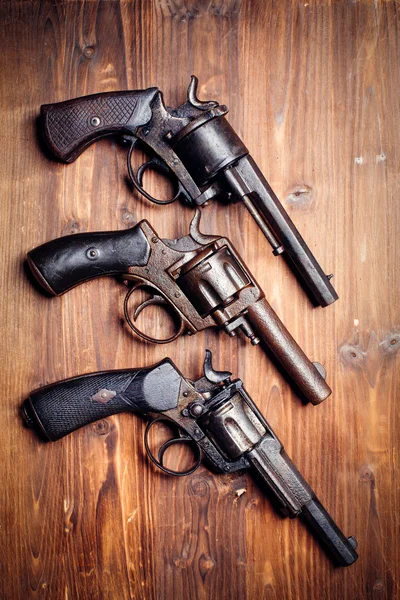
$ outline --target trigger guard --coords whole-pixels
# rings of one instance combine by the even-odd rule
[[[173,438],[165,442],[160,446],[158,453],[158,460],[159,464],[163,468],[164,472],[178,476],[185,476],[193,473],[199,467],[201,463],[202,457],[201,451],[199,445],[193,440],[189,437],[180,437],[178,438]],[[177,444],[183,444],[192,445],[193,448],[195,448],[196,456],[194,465],[189,469],[185,471],[176,471],[166,468],[163,463],[163,458],[165,453],[168,448]]]
[[[124,304],[124,314],[126,321],[128,325],[132,330],[135,333],[141,338],[149,342],[159,344],[166,344],[171,342],[175,340],[183,334],[185,330],[185,325],[183,321],[180,316],[170,303],[166,299],[166,303],[169,308],[175,312],[180,321],[180,326],[178,330],[174,335],[170,337],[165,339],[161,339],[153,338],[147,335],[136,327],[133,322],[129,314],[128,307],[129,300],[132,294],[137,290],[141,288],[150,287],[142,283],[133,286],[128,292],[125,297]]]
[[[165,305],[169,306],[167,301],[164,297],[157,294],[158,295],[155,295],[151,298],[147,300],[142,302],[134,311],[133,320],[136,321],[136,320],[140,314],[146,307],[154,304],[155,305]]]
[[[158,205],[167,205],[173,203],[182,195],[186,198],[184,190],[179,180],[176,178],[177,190],[172,198],[165,200],[161,200],[153,197],[142,187],[143,177],[146,170],[150,168],[156,169],[165,174],[172,174],[172,172],[165,162],[155,157],[146,162],[138,168],[137,175],[133,171],[131,159],[136,140],[131,145],[128,152],[127,161],[127,168],[130,179],[136,190],[150,201]]]
[[[167,474],[179,477],[182,477],[193,473],[200,466],[202,459],[202,452],[200,447],[194,440],[189,437],[183,437],[173,438],[163,443],[159,449],[158,454],[158,460],[154,455],[150,449],[148,442],[148,438],[150,430],[156,422],[163,422],[170,426],[175,426],[178,431],[178,436],[182,430],[177,424],[170,420],[161,416],[149,422],[145,430],[144,439],[145,448],[148,456],[155,466]],[[185,471],[175,471],[164,466],[163,463],[163,457],[166,451],[169,447],[178,443],[185,444],[190,444],[195,448],[196,454],[195,464],[189,469]]]
[[[149,160],[140,166],[137,172],[137,180],[140,186],[143,187],[143,176],[147,169],[152,168],[166,175],[172,172],[163,160],[156,157],[154,157]]]

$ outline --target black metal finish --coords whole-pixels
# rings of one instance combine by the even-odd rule
[[[240,380],[231,381],[229,372],[214,372],[211,363],[211,353],[207,350],[203,377],[194,383],[186,379],[169,359],[147,369],[129,369],[125,371],[113,371],[81,376],[48,386],[32,393],[23,406],[28,426],[34,427],[53,441],[89,423],[120,412],[134,412],[155,417],[155,422],[167,420],[177,431],[177,436],[161,445],[157,455],[153,455],[148,442],[149,424],[145,436],[145,447],[152,462],[165,472],[179,476],[192,473],[203,459],[218,472],[232,472],[242,469],[251,469],[259,474],[278,501],[283,513],[292,517],[302,515],[333,560],[339,565],[348,566],[357,559],[355,539],[344,536],[284,451],[282,444],[245,390]],[[194,444],[197,453],[194,466],[185,472],[172,471],[164,466],[163,457],[166,449],[179,443]]]
[[[247,456],[250,463],[274,493],[277,501],[281,504],[282,512],[293,518],[301,514],[327,551],[339,566],[350,566],[358,557],[355,549],[357,544],[354,538],[346,538],[319,501],[312,490],[284,451],[282,445],[273,435],[263,437],[259,443]]]
[[[162,204],[181,198],[191,206],[203,206],[217,197],[227,202],[236,202],[242,200],[272,246],[274,254],[284,256],[315,304],[327,306],[338,298],[335,290],[252,158],[248,154],[248,150],[225,118],[228,109],[214,101],[202,102],[196,98],[197,79],[193,76],[188,91],[187,102],[175,109],[166,108],[162,94],[156,87],[141,91],[104,93],[42,107],[43,128],[48,145],[60,160],[71,162],[92,142],[106,135],[118,133],[132,144],[128,156],[128,171],[134,187],[149,200]],[[166,202],[155,199],[142,188],[142,173],[149,167],[161,169],[171,175],[178,183],[174,197]],[[133,148],[138,141],[158,156],[156,163],[153,159],[141,166],[136,175],[130,163]]]
[[[271,188],[254,161],[250,156],[246,156],[235,164],[233,168],[226,171],[225,175],[231,183],[233,170],[237,178],[241,180],[244,190],[249,190],[246,194],[247,198],[275,236],[283,250],[278,253],[283,255],[315,303],[324,307],[336,301],[338,296],[331,283],[329,278],[323,271]]]
[[[222,170],[248,153],[247,149],[242,142],[224,116],[218,116],[206,121],[183,136],[179,134],[179,142],[176,141],[177,135],[172,141],[172,147],[199,187],[205,185]]]

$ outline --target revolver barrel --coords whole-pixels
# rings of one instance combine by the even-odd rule
[[[246,455],[249,461],[273,492],[281,506],[282,512],[292,518],[301,515],[321,543],[336,562],[342,566],[350,566],[358,557],[356,550],[357,542],[353,536],[346,538],[314,493],[285,452],[278,440],[267,435],[260,442],[257,446]]]
[[[274,255],[283,255],[291,268],[298,276],[302,285],[308,292],[315,304],[324,307],[336,301],[338,296],[330,281],[330,277],[325,274],[297,229],[253,159],[248,154],[224,172],[225,177],[237,196],[240,197],[272,246]]]
[[[332,393],[325,380],[325,371],[319,363],[311,362],[283,324],[264,297],[254,304],[249,306],[247,310],[247,319],[253,330],[264,343],[290,378],[294,385],[303,397],[316,405],[322,402]]]

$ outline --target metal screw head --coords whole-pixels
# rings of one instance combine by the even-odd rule
[[[198,403],[192,403],[189,408],[190,414],[194,417],[199,417],[204,411],[204,409],[202,405]]]
[[[97,116],[93,116],[90,120],[90,124],[94,127],[98,127],[100,124],[100,118]]]
[[[95,248],[89,248],[86,253],[87,258],[91,260],[95,260],[97,259],[99,254],[97,249]]]

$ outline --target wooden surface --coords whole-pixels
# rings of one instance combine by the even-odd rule
[[[400,599],[398,444],[400,315],[399,308],[399,174],[400,68],[399,5],[394,2],[189,0],[115,1],[25,1],[1,2],[1,142],[0,154],[2,262],[1,272],[1,356],[3,391],[1,396],[0,595],[4,600],[171,599]],[[45,157],[38,143],[35,121],[41,104],[102,91],[159,86],[170,106],[181,104],[192,72],[200,78],[200,97],[228,104],[230,119],[327,273],[331,271],[341,300],[327,309],[314,309],[281,259],[275,258],[243,206],[214,205],[203,212],[202,231],[229,236],[247,261],[280,317],[307,353],[325,365],[334,396],[319,407],[302,405],[259,348],[212,331],[162,347],[139,342],[122,323],[123,286],[108,278],[80,286],[64,297],[49,299],[37,292],[22,267],[26,252],[38,244],[70,232],[126,228],[146,217],[163,238],[185,235],[193,212],[178,203],[161,209],[132,193],[126,183],[126,150],[109,139],[92,146],[72,166],[61,165]],[[217,476],[202,467],[190,478],[174,479],[155,471],[143,455],[144,422],[125,414],[108,420],[99,427],[87,427],[57,443],[44,445],[22,426],[18,408],[30,390],[59,379],[96,370],[150,365],[168,354],[188,377],[199,377],[205,348],[212,348],[217,368],[231,370],[244,384],[285,445],[287,451],[345,533],[358,538],[360,559],[348,569],[335,569],[300,520],[282,519],[248,474]],[[154,192],[159,184],[148,178],[149,189]]]

